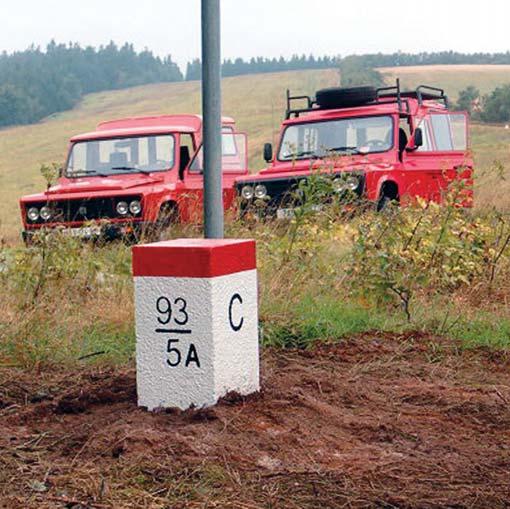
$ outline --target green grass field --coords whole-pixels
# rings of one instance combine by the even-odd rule
[[[422,84],[444,88],[451,99],[456,100],[460,91],[471,85],[476,86],[482,94],[486,94],[498,86],[503,84],[510,83],[510,65],[433,65],[429,66],[416,66],[385,68],[379,69],[383,74],[388,82],[394,82],[396,78],[400,78],[403,87],[413,89]]]
[[[119,117],[151,114],[200,112],[200,82],[152,85],[90,95],[74,110],[55,115],[38,124],[0,130],[0,237],[9,242],[17,240],[21,228],[17,201],[21,195],[37,192],[44,188],[44,182],[39,173],[39,164],[64,161],[68,138],[73,134],[92,130],[98,122]],[[285,106],[285,90],[289,88],[296,92],[312,93],[320,87],[337,85],[339,78],[337,70],[294,72],[237,77],[224,79],[224,113],[236,117],[239,129],[249,135],[250,166],[253,171],[264,167],[260,149],[265,141],[275,141]],[[495,126],[475,126],[472,131],[473,148],[482,176],[477,183],[478,206],[495,204],[503,208],[510,207],[510,201],[507,197],[510,184],[491,168],[493,161],[498,160],[510,166],[510,130]],[[472,83],[485,92],[497,85],[510,80],[510,66],[431,66],[390,69],[385,70],[388,81],[398,74],[403,78],[404,85],[411,86],[424,82],[444,86],[455,99],[459,90]]]

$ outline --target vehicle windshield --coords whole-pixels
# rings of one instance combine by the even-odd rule
[[[389,151],[393,146],[393,121],[391,116],[375,116],[371,117],[338,119],[327,121],[304,123],[289,126],[285,131],[279,153],[279,161],[286,161],[299,159],[320,158],[330,155],[363,154]]]
[[[174,165],[175,141],[173,135],[155,135],[153,136],[146,136],[115,138],[77,142],[72,147],[66,170],[66,176],[73,177],[92,175],[108,176],[129,173],[146,173],[170,170]]]

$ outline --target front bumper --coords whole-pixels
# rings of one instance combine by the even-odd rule
[[[313,175],[290,176],[285,178],[264,179],[248,181],[235,185],[239,203],[241,218],[250,210],[260,217],[284,217],[288,211],[287,219],[294,216],[291,211],[303,205],[304,201],[303,194],[299,187],[302,183],[306,183]],[[332,188],[328,194],[320,193],[320,185],[318,181],[314,184],[317,188],[314,196],[312,191],[311,200],[316,203],[311,207],[321,207],[339,199],[348,206],[359,203],[364,197],[366,182],[366,177],[364,173],[354,172],[343,172],[332,174],[319,174],[314,176],[325,178],[323,182],[332,186],[332,182],[336,179],[351,176],[356,176],[359,182],[356,189],[349,191],[336,191]],[[242,187],[247,186],[254,188],[258,184],[263,184],[267,191],[267,198],[260,200],[254,198],[247,200],[242,197]]]
[[[75,227],[67,227],[63,226],[31,229],[24,229],[21,234],[25,244],[29,244],[35,241],[43,235],[61,235],[76,238],[85,241],[111,241],[121,239],[135,240],[140,238],[144,232],[150,229],[153,223],[139,222],[135,223],[108,223],[99,225]]]

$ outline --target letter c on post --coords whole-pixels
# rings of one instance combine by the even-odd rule
[[[230,301],[229,308],[229,317],[230,327],[236,332],[240,331],[243,325],[244,321],[244,317],[241,317],[241,318],[237,324],[233,322],[233,306],[236,301],[240,304],[243,304],[243,300],[241,296],[240,295],[236,293],[232,297]]]

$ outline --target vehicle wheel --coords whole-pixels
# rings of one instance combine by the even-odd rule
[[[392,203],[396,202],[395,200],[390,197],[386,195],[382,195],[378,200],[376,209],[378,213],[379,212],[387,211],[391,210],[392,204]]]
[[[377,96],[377,91],[374,87],[368,86],[364,86],[362,87],[340,88],[339,87],[323,89],[316,92],[316,99],[317,103],[320,107],[329,109],[336,108],[356,106],[362,105],[376,100]]]
[[[167,203],[162,205],[159,213],[157,222],[151,225],[146,227],[143,236],[148,242],[156,242],[164,240],[164,234],[169,227],[178,220],[178,213],[177,206],[172,203]]]

